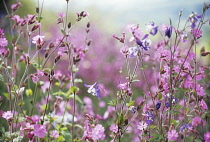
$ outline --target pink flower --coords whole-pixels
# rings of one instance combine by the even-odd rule
[[[114,132],[112,133],[117,133],[118,131],[118,125],[114,124],[113,123],[110,127],[110,131]]]
[[[0,46],[3,47],[7,46],[8,44],[8,42],[6,38],[0,38]]]
[[[199,106],[201,107],[201,109],[207,110],[208,108],[208,107],[204,100],[203,99],[199,102]]]
[[[64,18],[65,17],[65,13],[63,12],[59,13],[58,14],[59,18]]]
[[[97,124],[93,130],[92,133],[92,138],[95,140],[100,140],[98,139],[104,140],[105,136],[104,132],[105,130],[105,129],[101,124]]]
[[[208,132],[204,134],[204,136],[205,142],[210,142],[210,132]]]
[[[138,126],[137,124],[137,129],[141,130],[141,131],[146,129],[148,125],[146,122],[142,121],[141,123],[140,121]]]
[[[192,125],[194,126],[203,125],[203,122],[201,118],[199,117],[194,117],[192,120]]]
[[[12,4],[11,7],[12,10],[15,11],[20,7],[18,6],[22,6],[23,5],[19,2],[16,4]]]
[[[32,43],[38,45],[40,45],[44,43],[44,40],[45,36],[42,36],[38,35],[32,38],[32,41],[33,39]]]
[[[37,76],[33,75],[32,77],[32,81],[35,83],[36,83],[40,80],[39,79]]]
[[[51,130],[50,137],[54,139],[55,139],[59,137],[59,134],[57,130],[53,130],[52,132]]]
[[[22,21],[23,23],[23,21],[22,17],[21,19],[19,15],[14,15],[11,19],[15,21],[16,25],[19,25]]]
[[[37,73],[39,77],[42,77],[44,75],[44,71],[42,70],[37,70]]]
[[[177,134],[176,130],[172,130],[168,132],[167,135],[168,140],[174,141],[177,140],[178,136],[178,132]]]
[[[34,130],[32,131],[34,135],[39,137],[40,138],[46,137],[45,136],[46,132],[47,134],[46,127],[45,125],[35,124],[34,126]]]
[[[4,112],[2,116],[4,118],[7,120],[13,119],[13,113],[10,111],[6,111],[8,112]]]

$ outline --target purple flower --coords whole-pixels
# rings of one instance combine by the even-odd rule
[[[136,38],[136,41],[137,45],[138,45],[143,48],[143,49],[147,51],[150,47],[151,45],[151,40],[148,39],[148,36],[150,35],[147,34],[143,36],[145,37],[142,38],[142,42],[140,39]]]
[[[161,102],[159,100],[156,104],[156,110],[158,110],[161,106]]]
[[[6,111],[8,112],[4,112],[2,116],[4,118],[7,120],[13,119],[13,113],[10,111]]]
[[[146,116],[146,122],[149,126],[154,120],[154,116],[151,112],[147,111],[145,114],[141,114],[145,116]]]
[[[147,24],[146,28],[149,32],[151,35],[156,35],[156,34],[158,31],[158,26],[155,26],[154,22],[149,22],[151,23]]]
[[[39,137],[40,138],[46,137],[45,136],[46,132],[47,134],[46,127],[45,125],[35,124],[34,126],[34,130],[32,131],[34,135]]]
[[[205,142],[210,142],[210,132],[206,132],[204,135]]]
[[[205,121],[201,120],[203,119],[199,117],[194,117],[192,120],[192,125],[195,126],[201,125],[205,125]]]
[[[84,84],[85,87],[89,87],[88,88],[87,92],[93,95],[94,96],[96,96],[99,100],[100,98],[100,90],[97,82],[96,82],[92,85],[90,85]]]
[[[187,123],[189,124],[184,124],[180,127],[179,132],[181,132],[185,130],[190,130],[194,128],[191,126],[191,123]]]
[[[135,47],[131,47],[128,49],[128,53],[130,58],[137,56],[140,50],[140,48],[136,46]],[[119,85],[118,84],[118,86],[119,86]]]
[[[110,127],[110,131],[114,132],[112,133],[117,133],[118,131],[118,125],[114,124],[113,123]]]
[[[197,15],[196,13],[191,13],[193,14],[189,15],[189,19],[191,28],[194,29],[196,27],[196,23],[199,21],[197,20],[201,18],[201,15]]]
[[[129,109],[131,111],[134,113],[136,113],[137,109],[138,108],[134,106],[130,106]]]
[[[171,37],[172,33],[172,26],[168,27],[166,27],[165,32],[165,37],[166,35],[169,39]]]
[[[172,130],[168,132],[167,135],[168,140],[173,141],[177,140],[178,136],[178,132],[177,134],[176,130]]]

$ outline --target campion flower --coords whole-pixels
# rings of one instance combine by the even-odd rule
[[[146,29],[148,30],[151,35],[156,35],[156,34],[158,31],[158,26],[155,26],[154,22],[150,22],[150,23],[146,25]]]
[[[31,118],[34,123],[36,123],[40,121],[40,116],[36,115],[33,115]]]
[[[104,131],[105,133],[105,129],[101,124],[97,124],[93,130],[92,131],[92,138],[95,140],[100,140],[98,139],[104,140],[105,136]]]
[[[6,47],[8,44],[8,42],[6,38],[0,38],[0,46],[2,47]]]
[[[117,133],[118,131],[118,125],[114,124],[113,123],[110,127],[110,131],[114,132],[112,133]]]
[[[87,92],[93,95],[94,96],[96,96],[99,100],[100,98],[100,90],[97,82],[96,82],[92,85],[90,85],[84,84],[85,87],[89,87],[88,88]]]
[[[37,124],[34,125],[34,130],[31,132],[35,135],[33,136],[39,136],[37,137],[41,138],[45,137],[45,134],[47,134],[46,127],[45,125]]]
[[[178,136],[178,132],[177,134],[176,130],[172,130],[168,132],[167,135],[168,140],[173,141],[177,140]]]
[[[142,130],[140,131],[145,130],[146,130],[146,129],[148,125],[146,122],[142,121],[138,123],[140,124],[137,125],[137,129]]]
[[[7,111],[3,113],[2,117],[6,119],[7,120],[9,120],[13,119],[13,113],[11,111]]]
[[[198,117],[194,117],[192,120],[192,126],[204,125],[203,124],[202,118]]]
[[[191,30],[192,35],[196,38],[198,39],[198,38],[202,37],[202,31],[197,28],[195,28]]]
[[[12,4],[11,7],[12,10],[15,11],[20,7],[18,6],[22,6],[23,5],[19,2],[16,4]]]
[[[54,130],[50,132],[50,137],[54,139],[58,138],[59,136],[59,132],[56,130]]]
[[[44,40],[45,36],[42,36],[38,35],[32,38],[32,43],[36,45],[39,50],[44,44]]]
[[[20,25],[23,21],[22,17],[21,19],[19,15],[14,15],[11,19],[15,21],[15,25]]]
[[[208,107],[204,100],[202,99],[199,103],[198,105],[202,108],[201,109],[207,110],[208,108]]]
[[[210,142],[210,132],[206,132],[204,135],[204,138],[205,142]]]

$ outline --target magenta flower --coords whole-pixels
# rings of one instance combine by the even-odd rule
[[[210,142],[210,132],[206,132],[204,135],[204,138],[205,142]]]
[[[33,115],[31,118],[34,123],[38,122],[40,120],[40,116],[36,115]]]
[[[92,138],[95,140],[100,140],[98,139],[104,140],[105,136],[104,131],[105,133],[105,129],[101,124],[97,124],[93,130],[92,131]]]
[[[20,7],[18,6],[22,6],[23,5],[19,2],[16,4],[12,4],[11,7],[12,10],[15,11]]]
[[[191,30],[192,35],[196,38],[198,38],[202,37],[202,31],[196,28]]]
[[[202,99],[199,103],[199,105],[202,109],[207,110],[208,108],[208,107],[204,100]]]
[[[35,84],[36,83],[39,81],[39,78],[35,75],[32,76],[32,80]]]
[[[114,132],[112,133],[117,133],[118,131],[118,125],[114,124],[113,123],[110,127],[110,131]]]
[[[176,130],[172,130],[168,132],[167,135],[168,140],[173,141],[177,140],[178,136],[178,132],[177,134]]]
[[[33,39],[32,43],[38,45],[36,46],[40,45],[39,46],[43,44],[44,42],[44,40],[45,36],[42,36],[38,35],[32,38],[32,41]]]
[[[0,46],[3,47],[7,46],[8,44],[8,42],[6,38],[0,38]]]
[[[140,124],[138,126],[137,124],[137,129],[141,130],[141,131],[146,129],[148,125],[146,122],[142,121],[138,123]]]
[[[13,113],[10,111],[6,111],[8,112],[4,112],[2,116],[4,118],[7,120],[13,119]]]
[[[59,134],[57,130],[53,130],[52,132],[51,130],[50,137],[54,139],[55,139],[59,137]]]
[[[34,135],[39,137],[40,138],[46,137],[45,136],[46,132],[47,134],[46,127],[45,125],[35,124],[34,126],[34,130],[32,131]]]

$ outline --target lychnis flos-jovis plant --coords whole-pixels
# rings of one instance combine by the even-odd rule
[[[209,64],[203,64],[210,52],[208,47],[202,47],[205,25],[210,22],[204,15],[210,6],[204,3],[203,13],[199,14],[194,12],[190,14],[182,28],[181,20],[182,12],[180,12],[178,25],[175,25],[171,19],[168,24],[156,25],[154,21],[146,24],[144,29],[135,24],[131,24],[127,26],[121,37],[114,35],[113,37],[122,44],[121,53],[122,58],[115,55],[112,56],[120,62],[115,64],[119,69],[108,67],[108,64],[101,65],[106,72],[110,73],[119,71],[118,75],[110,77],[102,75],[111,85],[103,85],[102,79],[98,75],[94,77],[88,73],[88,67],[101,72],[95,67],[97,62],[89,62],[96,60],[94,54],[89,53],[93,58],[86,58],[85,56],[91,44],[90,35],[90,23],[88,22],[85,28],[84,36],[81,36],[81,31],[74,31],[79,22],[84,18],[90,16],[85,10],[76,14],[76,20],[68,19],[68,9],[69,1],[67,0],[67,11],[59,13],[56,23],[60,30],[58,36],[51,39],[45,33],[42,27],[42,22],[45,18],[42,17],[42,7],[38,6],[36,10],[36,14],[28,14],[22,18],[15,12],[25,6],[18,2],[12,5],[7,17],[11,19],[9,24],[13,25],[11,30],[5,29],[0,29],[0,79],[3,87],[1,89],[3,96],[0,96],[1,113],[0,141],[50,141],[54,142],[75,141],[90,141],[94,142],[101,141],[132,141],[136,142],[143,141],[203,141],[210,142],[209,117],[209,98],[208,94],[209,90]],[[90,82],[99,80],[92,85],[84,85],[83,81]],[[12,31],[11,36],[12,40],[8,35],[7,31]],[[103,49],[103,54],[112,55],[112,53],[107,53]],[[83,66],[83,72],[79,71],[81,66]],[[81,39],[86,39],[82,45]],[[124,56],[125,62],[121,61]],[[91,80],[85,79],[89,77]]]

